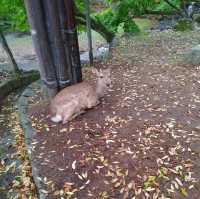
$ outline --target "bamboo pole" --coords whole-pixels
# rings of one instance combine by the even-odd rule
[[[72,0],[64,0],[65,8],[67,16],[67,27],[66,32],[69,44],[69,52],[71,56],[72,63],[72,67],[73,83],[81,82],[82,80],[82,75],[80,59],[79,48],[78,41],[78,37],[76,29],[75,18],[74,5],[74,1]]]
[[[60,23],[59,8],[58,1],[56,0],[44,0],[43,2],[44,10],[46,18],[45,19],[48,32],[48,34],[52,52],[54,64],[56,68],[56,72],[57,78],[59,85],[59,89],[61,89],[69,85],[70,83],[70,75],[68,69],[68,65],[65,50],[64,43],[61,31]]]
[[[87,30],[88,44],[89,54],[89,58],[90,66],[94,65],[93,64],[93,55],[92,40],[91,25],[90,10],[90,1],[88,0],[84,0],[85,4],[85,8],[86,24]]]
[[[72,59],[70,53],[70,48],[68,35],[66,31],[67,29],[67,16],[65,8],[65,5],[63,0],[58,0],[59,13],[60,21],[60,25],[62,36],[63,41],[65,49],[65,53],[66,57],[67,65],[68,74],[70,75],[70,82],[73,83],[74,81],[73,82],[72,67]]]
[[[31,29],[32,39],[33,37],[33,42],[39,62],[40,66],[40,70],[41,78],[43,82],[46,86],[50,97],[54,96],[57,93],[58,89],[58,84],[56,76],[56,73],[49,44],[49,42],[45,23],[43,6],[41,0],[24,0],[25,4]]]

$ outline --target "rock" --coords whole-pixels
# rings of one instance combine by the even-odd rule
[[[198,132],[200,132],[200,125],[199,125],[195,127],[194,126],[194,130]]]
[[[195,160],[194,164],[199,167],[200,165],[200,159],[196,159],[198,160]]]
[[[193,151],[197,153],[200,153],[200,142],[195,142],[190,145],[190,146],[192,150]]]
[[[98,48],[93,50],[93,55],[94,59],[98,60],[102,60],[106,58],[109,54],[109,47],[107,44],[106,46],[102,46]],[[80,55],[81,63],[83,63],[84,64],[89,62],[89,52],[87,52],[89,51],[85,52]]]
[[[194,47],[187,52],[184,57],[184,61],[189,64],[195,65],[199,65],[200,63],[200,45],[198,45]]]

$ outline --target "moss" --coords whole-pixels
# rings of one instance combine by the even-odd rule
[[[34,81],[38,80],[40,76],[38,71],[31,71],[29,72],[25,72],[20,74],[14,75],[13,76],[13,77],[6,81],[0,84],[0,91],[1,89],[0,95],[0,99],[2,99],[4,98],[13,91],[17,89],[21,88],[29,84]]]
[[[184,19],[183,20],[179,20],[175,26],[174,29],[177,31],[183,31],[192,30],[193,26],[192,27],[192,22]]]
[[[199,25],[200,23],[200,14],[194,14],[193,17],[194,21],[198,23]]]

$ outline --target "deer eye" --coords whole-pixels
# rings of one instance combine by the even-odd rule
[[[103,78],[103,76],[100,76],[100,78]]]

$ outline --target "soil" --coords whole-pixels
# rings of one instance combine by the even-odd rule
[[[198,32],[176,33],[169,31],[159,33],[155,32],[145,36],[140,36],[122,40],[119,46],[112,50],[112,57],[104,63],[96,63],[96,67],[111,67],[113,87],[102,100],[100,105],[79,116],[68,124],[64,125],[60,124],[56,125],[50,121],[48,107],[42,103],[35,105],[40,94],[39,90],[31,99],[30,118],[37,133],[32,142],[32,152],[37,163],[40,175],[45,187],[43,193],[48,195],[47,199],[61,198],[94,199],[101,198],[118,199],[163,198],[181,199],[186,198],[198,199],[200,194],[200,164],[199,160],[200,130],[199,124],[200,114],[200,94],[199,67],[186,65],[182,61],[183,54],[189,48],[198,43],[200,36]],[[91,77],[90,69],[87,69],[86,78]]]

